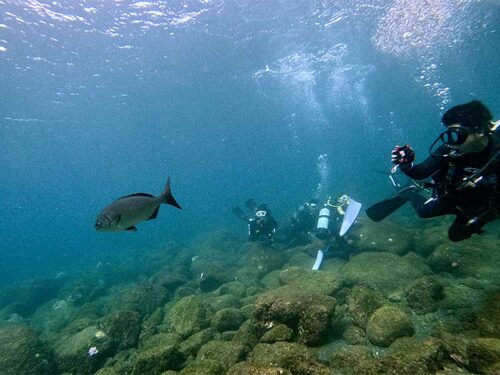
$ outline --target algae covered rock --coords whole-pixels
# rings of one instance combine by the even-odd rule
[[[205,344],[210,341],[215,339],[219,334],[212,328],[207,328],[196,333],[185,340],[180,344],[180,349],[181,353],[187,357],[191,355],[196,355],[200,348]]]
[[[246,319],[243,313],[239,309],[231,308],[225,308],[216,312],[213,316],[211,320],[211,326],[220,332],[237,330]]]
[[[202,360],[207,360],[214,361],[226,370],[231,366],[243,359],[247,351],[246,347],[242,344],[234,342],[213,340],[208,342],[200,348],[196,358],[197,361]]]
[[[367,324],[367,336],[370,342],[377,346],[388,347],[392,342],[401,337],[408,336],[412,336],[415,332],[411,321],[407,314],[397,307],[391,306],[383,306],[374,312]]]
[[[226,375],[293,375],[290,371],[281,367],[265,366],[260,366],[247,362],[240,362],[231,367],[227,372]]]
[[[293,266],[282,271],[279,275],[279,280],[282,285],[288,285],[296,287],[306,292],[310,292],[316,294],[333,295],[341,286],[339,277],[333,273],[322,271],[314,271],[300,267]]]
[[[250,348],[251,348],[257,344],[267,328],[260,322],[259,322],[254,319],[248,319],[243,323],[233,337],[232,341],[243,344]]]
[[[60,371],[72,373],[85,373],[95,371],[106,357],[110,355],[110,340],[104,332],[96,326],[88,326],[75,333],[68,329],[58,338],[54,345],[54,355]],[[99,353],[93,357],[89,357],[87,353],[90,347],[96,347]]]
[[[211,360],[205,359],[207,360],[197,360],[190,363],[179,372],[180,375],[217,375],[224,374],[225,370],[224,366],[222,366],[219,362]]]
[[[436,302],[441,300],[445,297],[444,288],[444,283],[439,280],[437,276],[425,276],[418,279],[411,283],[406,290],[405,295],[408,306],[421,313],[426,313],[434,311],[438,308]]]
[[[408,337],[404,337],[395,341],[389,348],[385,355],[380,360],[382,373],[423,375],[432,374],[443,369],[445,361],[447,358],[446,353],[442,344],[439,340],[432,338],[423,340]]]
[[[498,240],[487,236],[483,237],[475,237],[471,240],[455,243],[448,243],[438,246],[428,259],[429,264],[436,273],[443,272],[447,272],[455,276],[462,277],[472,277],[495,284],[500,284],[500,277],[498,270],[500,267],[500,253],[498,250]]]
[[[431,273],[430,269],[425,263],[423,259],[414,253],[409,253],[403,257],[390,253],[369,252],[356,255],[345,264],[340,271],[340,277],[346,286],[364,285],[375,291],[379,292],[384,296],[389,296],[390,294],[405,288],[415,279],[422,277]]]
[[[147,349],[138,352],[133,369],[133,374],[141,375],[142,374],[160,374],[166,370],[179,370],[184,362],[184,358],[180,352],[177,344],[166,344],[168,345],[153,346]]]
[[[241,299],[231,294],[225,294],[206,298],[205,301],[211,306],[213,311],[217,311],[226,308],[236,308],[236,309],[240,308],[242,304]]]
[[[113,347],[114,351],[117,351],[133,347],[135,347],[138,341],[141,330],[140,319],[139,313],[132,311],[118,311],[103,318],[100,322],[100,326],[102,330],[108,337],[110,341],[110,345]]]
[[[338,370],[340,374],[356,375],[360,374],[367,375],[383,373],[380,370],[380,365],[369,348],[363,345],[353,345],[341,347],[332,352],[329,362],[330,366],[331,367]]]
[[[352,319],[353,324],[365,330],[368,321],[370,317],[374,312],[385,304],[385,299],[377,293],[364,286],[354,286],[348,295],[346,303],[347,307],[347,315]]]
[[[403,228],[389,221],[375,222],[369,220],[363,222],[362,226],[354,227],[349,237],[353,242],[353,246],[360,252],[368,252],[372,251],[393,253],[400,255],[404,255],[413,248],[413,232]]]
[[[287,260],[283,253],[270,248],[264,244],[257,242],[248,242],[243,246],[242,250],[244,254],[239,261],[239,265],[243,267],[249,267],[257,269],[263,274],[280,269]]]
[[[471,341],[467,348],[467,353],[469,361],[469,367],[472,371],[483,374],[499,374],[495,372],[500,362],[500,339],[494,338],[478,338]]]
[[[44,347],[44,346],[33,331],[23,326],[9,326],[0,328],[0,372],[7,375],[28,374],[51,374],[55,373],[55,368],[51,356]]]
[[[257,345],[249,355],[248,362],[260,366],[264,366],[281,367],[288,370],[293,374],[304,375],[333,375],[333,370],[317,362],[313,355],[308,348],[303,345],[297,343],[279,342],[272,344],[261,343]]]
[[[500,292],[496,292],[488,298],[484,306],[477,314],[477,325],[480,331],[481,335],[489,337],[493,337],[500,338]]]
[[[106,301],[110,311],[122,310],[138,312],[141,317],[152,313],[158,307],[164,303],[168,295],[166,289],[158,285],[147,283],[135,285],[119,288],[113,291],[110,298]]]
[[[184,337],[188,337],[201,330],[208,327],[209,323],[208,318],[208,312],[206,307],[197,296],[188,296],[183,298],[175,304],[169,312],[166,320],[169,327],[172,331]]]
[[[328,336],[331,327],[332,319],[336,303],[334,298],[320,294],[308,293],[291,286],[284,286],[268,292],[259,297],[255,304],[253,316],[260,325],[266,327],[278,323],[282,323],[293,329],[300,342],[309,345],[318,345]]]
[[[228,294],[240,298],[245,296],[247,287],[246,285],[238,281],[232,281],[224,284],[219,287],[215,292],[215,294],[220,295],[224,295]]]
[[[160,333],[150,337],[146,340],[142,341],[141,350],[144,350],[156,347],[173,346],[178,345],[181,341],[181,337],[174,333]]]
[[[273,327],[262,336],[260,341],[264,343],[273,343],[279,341],[290,341],[293,336],[293,330],[284,324],[279,324]]]

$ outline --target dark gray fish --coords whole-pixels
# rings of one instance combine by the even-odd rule
[[[128,231],[137,231],[135,225],[143,221],[154,219],[157,217],[161,203],[163,203],[171,205],[179,209],[182,209],[173,196],[171,192],[170,183],[170,177],[168,177],[164,192],[160,196],[156,197],[150,194],[142,193],[138,193],[125,196],[118,199],[103,209],[97,218],[95,224],[96,230],[105,232]]]

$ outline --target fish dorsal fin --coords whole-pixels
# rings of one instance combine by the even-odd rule
[[[149,218],[148,220],[151,220],[157,218],[158,213],[160,208],[160,206],[158,206],[153,213]]]
[[[116,200],[119,200],[131,197],[147,197],[154,198],[154,196],[150,194],[144,193],[135,193],[133,194],[127,195],[119,198]]]

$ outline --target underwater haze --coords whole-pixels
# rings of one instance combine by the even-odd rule
[[[269,205],[280,222],[305,198],[346,192],[367,205],[391,193],[390,181],[379,172],[390,169],[390,151],[396,143],[410,143],[417,151],[417,160],[424,160],[431,142],[440,131],[440,117],[446,108],[475,99],[483,101],[497,117],[500,113],[498,86],[500,79],[500,3],[496,1],[464,0],[221,0],[158,1],[96,0],[72,1],[0,0],[0,194],[1,198],[0,253],[0,279],[1,283],[73,272],[101,261],[118,261],[135,252],[157,248],[170,241],[186,243],[204,233],[225,227],[244,237],[246,228],[231,214],[231,208],[252,197]],[[137,192],[160,195],[170,175],[172,191],[183,210],[162,206],[157,220],[139,224],[137,233],[97,233],[93,223],[102,208],[120,196]]]

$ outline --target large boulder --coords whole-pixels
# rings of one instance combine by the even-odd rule
[[[158,285],[149,283],[145,283],[137,285],[128,285],[124,287],[114,288],[110,294],[110,297],[106,299],[106,308],[109,312],[121,310],[134,311],[143,317],[154,312],[156,308],[160,306],[164,303],[168,296],[166,289]]]
[[[196,355],[201,347],[208,342],[213,340],[218,337],[218,333],[214,329],[210,328],[205,329],[200,331],[194,334],[185,340],[180,344],[180,350],[182,354],[186,357],[192,356],[196,356]]]
[[[166,370],[179,370],[184,362],[184,358],[180,352],[177,344],[168,344],[164,345],[154,346],[144,350],[141,350],[137,355],[133,369],[133,375],[150,374],[154,375],[163,373]]]
[[[125,349],[135,347],[137,344],[141,330],[141,323],[139,313],[132,311],[117,311],[102,318],[100,322],[100,327],[110,340],[110,344],[115,352]]]
[[[367,337],[372,344],[382,347],[388,347],[392,342],[401,337],[412,336],[415,332],[412,322],[406,313],[399,308],[394,306],[383,306],[374,312],[367,324]]]
[[[403,337],[395,341],[389,348],[385,355],[380,359],[381,373],[394,374],[404,374],[421,375],[434,374],[443,369],[445,361],[448,359],[444,348],[439,340],[432,338],[422,340],[411,337]]]
[[[247,350],[245,346],[239,343],[226,341],[209,341],[199,349],[196,359],[198,360],[207,360],[214,361],[226,370],[231,366],[241,360],[245,355]]]
[[[112,354],[112,346],[111,341],[104,331],[99,328],[95,325],[91,325],[76,331],[78,327],[78,322],[73,322],[73,326],[66,328],[55,342],[53,346],[55,358],[58,365],[58,371],[72,373],[86,373],[96,371],[104,361],[108,357]],[[98,353],[91,358],[88,354],[88,350],[93,347],[97,348]],[[82,321],[82,326],[89,322]]]
[[[281,367],[267,366],[261,366],[257,365],[247,362],[240,362],[231,367],[225,375],[292,375],[291,372]]]
[[[262,343],[257,345],[249,355],[248,362],[258,366],[265,366],[280,367],[289,371],[293,374],[302,375],[333,375],[333,370],[317,362],[313,355],[308,348],[300,344],[284,342],[277,342],[273,344],[268,344]]]
[[[500,339],[494,338],[476,338],[470,342],[467,348],[467,353],[469,361],[468,367],[474,372],[482,374],[499,374],[498,370],[500,369]]]
[[[486,302],[484,306],[477,314],[477,325],[482,336],[500,338],[500,292],[496,292],[489,297]]]
[[[346,304],[347,315],[355,326],[365,329],[370,316],[378,309],[384,305],[386,301],[381,295],[363,286],[354,286],[347,297]]]
[[[239,262],[240,267],[249,267],[257,269],[263,274],[280,269],[287,260],[287,258],[284,253],[271,248],[270,247],[258,242],[248,242],[243,246],[242,250],[244,253]]]
[[[183,298],[174,305],[166,317],[166,322],[170,330],[186,338],[199,331],[209,326],[209,313],[205,304],[196,296],[189,296]]]
[[[279,341],[291,341],[293,334],[293,330],[284,324],[279,324],[274,326],[262,336],[260,341],[264,343],[273,343]]]
[[[368,252],[372,251],[381,252],[386,252],[403,255],[412,250],[413,246],[413,232],[396,225],[389,221],[375,222],[368,220],[363,222],[363,225],[353,227],[348,239],[352,240],[352,246],[359,252]]]
[[[340,271],[340,278],[346,286],[364,285],[384,296],[388,296],[393,293],[398,291],[402,291],[414,280],[423,276],[431,273],[430,269],[425,263],[423,259],[414,253],[409,253],[403,257],[389,253],[368,252],[359,254],[353,257],[344,265]]]
[[[321,294],[306,292],[292,286],[284,286],[268,292],[260,296],[256,301],[253,315],[255,319],[261,326],[269,328],[278,323],[282,323],[294,330],[299,342],[308,345],[318,345],[327,338],[330,332],[331,323],[336,303],[336,299]]]
[[[37,375],[40,374],[52,374],[56,372],[50,353],[46,349],[35,333],[27,327],[21,326],[8,326],[0,328],[0,371],[6,375],[29,374]]]
[[[407,288],[405,292],[405,295],[408,306],[420,313],[428,313],[436,310],[438,306],[436,302],[442,300],[445,296],[444,289],[445,283],[436,276],[424,276],[412,282]]]
[[[213,316],[211,320],[211,326],[220,332],[229,331],[233,331],[238,330],[241,325],[246,319],[245,315],[238,309],[232,308],[225,308],[216,312]]]
[[[473,277],[492,284],[500,285],[500,274],[497,272],[500,267],[500,253],[498,250],[498,239],[488,236],[482,237],[474,237],[469,240],[456,243],[448,242],[442,245],[438,246],[428,259],[429,264],[435,273],[446,272],[458,277]]]
[[[302,290],[306,292],[310,292],[316,294],[332,295],[342,286],[339,278],[336,274],[324,271],[314,271],[312,270],[294,266],[282,271],[279,275],[279,280],[282,285],[289,285]]]

